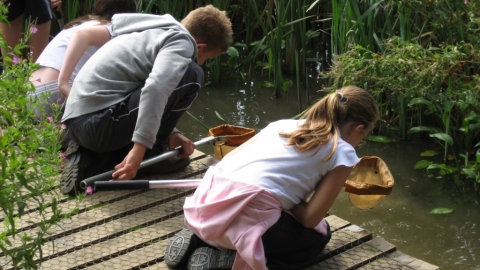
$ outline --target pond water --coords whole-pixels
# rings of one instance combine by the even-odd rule
[[[414,164],[421,159],[420,152],[435,147],[417,138],[407,142],[399,141],[388,144],[369,142],[364,147],[357,149],[358,156],[373,155],[381,157],[387,164],[395,179],[395,186],[391,195],[387,196],[381,203],[371,210],[359,210],[349,200],[346,192],[342,191],[329,212],[370,231],[374,237],[382,237],[394,245],[402,252],[438,266],[442,269],[480,269],[480,212],[479,197],[451,185],[442,184],[442,180],[428,177],[424,170],[414,170]],[[234,80],[220,84],[204,87],[189,111],[194,116],[204,123],[206,127],[214,127],[225,123],[216,116],[217,111],[228,124],[255,128],[258,131],[274,120],[291,118],[299,113],[296,90],[292,88],[288,93],[284,93],[278,98],[273,98],[273,90],[262,86],[265,78],[258,75],[247,83]],[[207,130],[189,115],[185,115],[180,121],[178,127],[186,136],[195,141],[207,136]],[[308,95],[312,103],[322,95],[315,90],[320,89],[320,82],[312,75]],[[455,208],[452,213],[444,215],[428,214],[431,210],[438,207]],[[213,156],[213,146],[203,146],[198,149]],[[302,88],[301,101],[306,104],[306,91]]]

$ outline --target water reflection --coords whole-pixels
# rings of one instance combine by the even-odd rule
[[[330,212],[372,232],[374,237],[382,237],[396,246],[402,252],[438,266],[442,269],[480,269],[480,232],[478,228],[480,221],[479,199],[470,194],[466,194],[459,188],[446,189],[438,179],[430,179],[423,170],[414,170],[414,164],[420,159],[419,152],[435,147],[419,140],[405,143],[400,141],[395,143],[385,144],[370,142],[358,151],[359,156],[374,155],[381,157],[388,165],[395,179],[395,186],[391,194],[372,210],[359,210],[349,200],[346,192],[341,192]],[[260,130],[272,121],[284,118],[290,118],[300,112],[297,103],[297,94],[294,90],[278,99],[272,98],[273,90],[261,87],[261,82],[246,85],[242,82],[229,82],[228,85],[204,88],[189,112],[202,121],[209,128],[225,123],[216,116],[215,110],[230,124],[251,127]],[[179,127],[185,135],[195,141],[207,136],[207,130],[186,114],[181,120]],[[445,215],[433,215],[428,212],[437,207],[455,208],[453,213]],[[313,82],[308,98],[313,101],[321,97],[315,90],[320,87]],[[213,148],[205,146],[199,149],[213,156]]]

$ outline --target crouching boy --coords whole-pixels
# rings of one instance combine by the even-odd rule
[[[233,41],[232,25],[225,12],[209,5],[191,11],[180,23],[169,15],[131,14],[116,14],[112,19],[113,30],[117,36],[102,47],[87,62],[78,74],[67,101],[62,121],[66,124],[71,140],[66,152],[67,164],[62,175],[62,193],[67,194],[74,194],[82,180],[97,174],[114,169],[111,179],[128,180],[136,176],[142,160],[161,154],[166,148],[173,149],[181,145],[183,150],[176,162],[166,161],[140,170],[157,173],[168,172],[188,165],[189,159],[195,148],[194,144],[174,128],[178,120],[191,105],[203,83],[204,75],[200,65],[226,51]]]

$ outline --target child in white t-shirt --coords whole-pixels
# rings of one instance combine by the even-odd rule
[[[352,169],[359,161],[354,149],[372,130],[379,116],[378,110],[374,100],[368,92],[355,86],[348,86],[329,94],[312,106],[301,120],[281,120],[270,124],[257,135],[230,153],[214,166],[210,167],[193,196],[185,198],[184,211],[186,227],[174,236],[167,247],[164,260],[170,268],[211,269],[230,267],[237,269],[299,269],[323,250],[331,236],[330,228],[324,218],[343,186]],[[311,200],[306,201],[311,194]]]
[[[29,96],[40,98],[44,109],[36,108],[35,111],[39,118],[44,112],[48,116],[52,115],[51,106],[52,103],[63,103],[68,94],[71,84],[79,71],[88,59],[104,44],[114,36],[110,22],[113,15],[117,13],[136,13],[136,6],[134,0],[97,0],[92,14],[78,18],[68,23],[63,30],[56,35],[39,56],[36,63],[40,65],[38,69],[31,74],[31,81],[37,90]]]

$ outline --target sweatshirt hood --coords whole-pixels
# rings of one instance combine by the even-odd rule
[[[124,13],[120,14],[115,14],[112,18],[112,25],[113,31],[116,35],[120,35],[135,32],[139,32],[150,29],[156,29],[156,28],[168,30],[174,29],[183,32],[189,33],[187,29],[183,25],[168,14],[162,15],[145,14],[129,13]]]
[[[154,29],[174,30],[185,33],[189,38],[192,42],[194,47],[194,59],[198,58],[197,57],[197,45],[195,40],[186,28],[172,16],[168,14],[162,15],[145,14],[131,13],[123,13],[119,14],[115,14],[112,18],[111,22],[113,31],[115,35],[119,35],[131,33],[136,32],[141,32],[145,30]]]

